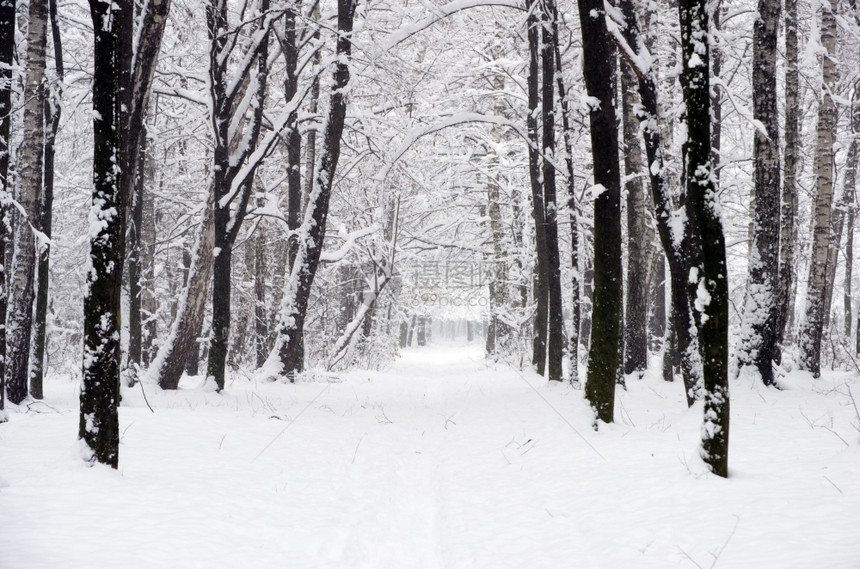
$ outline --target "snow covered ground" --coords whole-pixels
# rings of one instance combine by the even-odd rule
[[[0,426],[0,566],[4,569],[47,568],[394,568],[733,568],[860,568],[860,420],[849,396],[849,387],[860,405],[860,382],[855,375],[831,374],[817,381],[800,374],[789,376],[781,393],[744,378],[732,383],[730,479],[708,475],[696,452],[702,408],[686,410],[680,386],[651,375],[618,393],[615,424],[593,431],[581,391],[504,368],[489,369],[476,346],[447,346],[410,350],[387,372],[349,372],[332,381],[309,381],[295,385],[256,384],[237,376],[223,395],[197,388],[194,378],[173,393],[146,386],[152,414],[138,389],[126,391],[121,412],[122,438],[119,471],[83,465],[77,445],[77,385],[61,378],[47,382],[45,401],[12,411],[10,423]]]

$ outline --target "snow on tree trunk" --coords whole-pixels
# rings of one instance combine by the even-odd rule
[[[90,253],[84,304],[84,346],[80,403],[79,435],[91,452],[90,459],[117,468],[119,451],[118,407],[120,380],[120,311],[121,281],[125,249],[123,219],[125,207],[118,164],[122,145],[123,78],[128,76],[123,66],[129,59],[122,51],[129,46],[123,39],[133,34],[133,5],[127,0],[111,3],[90,0],[90,7],[94,30],[93,123],[94,128],[93,193],[89,221]]]
[[[594,184],[591,190],[594,200],[594,268],[592,326],[585,394],[598,419],[608,423],[612,421],[621,337],[621,314],[623,303],[621,252],[621,190],[618,139],[614,98],[616,52],[607,30],[603,2],[599,0],[584,0],[579,3],[579,15],[582,33],[584,78],[589,100],[589,116],[594,178]]]
[[[6,328],[8,279],[5,256],[9,230],[8,223],[7,202],[11,186],[8,182],[10,159],[10,132],[12,113],[12,72],[15,48],[15,24],[16,4],[15,0],[0,1],[0,423],[5,422],[6,372]]]
[[[764,385],[775,384],[773,368],[777,338],[779,283],[780,176],[779,143],[779,119],[777,105],[777,80],[776,76],[777,38],[781,6],[780,0],[759,0],[758,9],[759,17],[754,24],[753,49],[753,117],[763,126],[754,131],[754,182],[755,204],[748,287],[739,347],[737,353],[739,366],[755,367]]]
[[[687,137],[683,147],[684,171],[691,239],[689,284],[688,293],[694,304],[694,314],[697,324],[702,361],[704,392],[704,421],[702,429],[702,458],[714,474],[725,478],[728,474],[729,406],[728,371],[728,276],[726,268],[725,240],[720,215],[720,207],[712,173],[711,160],[709,49],[707,0],[682,0],[679,4],[682,62],[681,84],[686,111]]]
[[[836,53],[836,15],[838,1],[822,2],[822,17],[820,34],[821,44],[825,52],[822,56],[822,91],[818,108],[818,121],[815,157],[815,197],[813,209],[814,223],[805,317],[800,337],[800,368],[812,372],[814,377],[820,376],[821,345],[825,318],[827,261],[830,240],[833,191],[833,167],[836,120],[836,108],[832,96],[837,78],[835,59]]]
[[[178,385],[187,362],[191,357],[197,358],[198,349],[197,340],[203,323],[207,299],[207,289],[211,279],[215,235],[213,215],[214,205],[214,191],[210,183],[210,190],[192,250],[187,280],[179,295],[176,307],[176,313],[167,336],[160,345],[157,354],[150,367],[150,376],[156,380],[162,389],[177,389]]]

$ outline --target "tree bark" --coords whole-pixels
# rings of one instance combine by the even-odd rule
[[[12,71],[14,63],[16,0],[8,0],[0,3],[0,423],[6,421],[5,407],[6,389],[6,324],[8,296],[8,278],[5,254],[9,232],[7,202],[11,186],[8,182],[10,159],[10,132],[12,113]]]
[[[856,210],[856,190],[857,164],[860,152],[860,144],[857,139],[860,135],[860,105],[858,101],[860,82],[855,82],[854,89],[849,110],[852,136],[847,155],[847,160],[843,194],[846,213],[845,279],[843,299],[844,329],[844,335],[848,342],[851,338],[852,326],[852,285],[854,229]]]
[[[594,295],[592,319],[592,335],[589,353],[585,394],[598,419],[608,423],[613,421],[613,414],[616,378],[619,365],[621,309],[623,301],[621,255],[620,167],[614,96],[615,50],[607,30],[603,2],[598,0],[583,0],[578,4],[582,35],[585,85],[589,96],[595,101],[589,110],[594,179],[594,276]]]
[[[154,260],[156,244],[156,215],[154,205],[153,193],[144,191],[141,196],[143,209],[141,231],[141,264],[143,273],[141,290],[142,332],[142,364],[149,367],[156,355],[155,342],[158,337],[157,322],[158,303],[155,292],[155,265]],[[143,166],[145,185],[152,184],[155,178],[154,165],[154,158],[151,153],[146,156]]]
[[[637,378],[642,377],[648,366],[648,306],[649,302],[651,258],[654,238],[647,217],[647,199],[642,183],[643,165],[638,121],[635,116],[635,108],[639,104],[637,75],[630,64],[623,64],[621,73],[623,138],[624,142],[625,185],[627,193],[627,290],[624,323],[624,375],[636,374]]]
[[[787,332],[790,311],[794,301],[792,290],[794,283],[794,256],[796,235],[795,222],[797,207],[797,175],[800,140],[799,135],[799,85],[798,62],[798,15],[797,0],[786,0],[784,24],[785,30],[785,118],[784,175],[780,209],[779,270],[777,333],[777,349],[774,359],[778,365],[781,361],[781,353]]]
[[[190,357],[197,358],[198,348],[197,339],[200,333],[205,313],[208,286],[211,279],[215,234],[213,217],[214,209],[214,193],[211,188],[191,253],[191,261],[188,271],[188,278],[179,295],[176,307],[176,313],[165,341],[160,344],[157,355],[151,366],[150,376],[157,379],[161,389],[177,389],[182,374]]]
[[[542,376],[546,373],[549,297],[547,237],[546,228],[546,210],[541,182],[540,157],[540,143],[537,117],[538,113],[540,86],[539,76],[540,56],[539,15],[538,0],[530,0],[527,21],[527,30],[529,50],[528,99],[527,133],[529,144],[529,174],[535,231],[536,257],[533,280],[534,300],[536,307],[534,319],[534,332],[532,362],[538,374]]]
[[[826,52],[822,57],[822,90],[818,111],[818,123],[815,159],[816,191],[814,206],[814,224],[806,306],[806,320],[800,337],[800,367],[816,377],[820,377],[821,344],[825,319],[827,260],[830,240],[833,191],[833,148],[835,140],[836,109],[832,94],[838,76],[835,63],[836,51],[836,14],[838,3],[834,0],[822,3],[821,42]]]
[[[135,174],[136,182],[132,198],[130,221],[128,228],[128,254],[127,263],[129,295],[129,326],[128,365],[133,369],[139,369],[142,358],[142,288],[141,283],[142,275],[141,240],[144,208],[145,177],[144,168],[138,168]],[[145,163],[147,150],[146,132],[144,132],[141,139],[139,163]],[[136,373],[132,373],[128,375],[129,386],[133,385]]]
[[[512,330],[510,325],[500,316],[500,311],[509,308],[509,282],[507,252],[501,205],[501,195],[498,172],[499,162],[496,146],[490,149],[489,169],[494,175],[489,177],[487,189],[487,207],[492,245],[491,265],[493,269],[492,280],[489,284],[489,322],[485,345],[485,352],[489,358],[496,359],[510,350]],[[504,117],[505,104],[503,94],[505,83],[504,73],[495,72],[492,77],[494,95],[493,114],[498,117]],[[492,49],[492,57],[495,62],[501,62],[505,55],[502,46],[502,30],[497,22]],[[502,140],[500,125],[493,125],[491,135],[494,145],[499,145]]]
[[[704,388],[704,424],[702,430],[702,458],[714,474],[723,477],[728,475],[729,398],[728,383],[728,277],[726,269],[725,241],[719,214],[719,200],[712,175],[711,157],[709,51],[707,38],[709,27],[706,0],[683,0],[679,3],[682,61],[681,83],[686,112],[687,139],[683,147],[684,171],[691,239],[690,282],[688,293],[693,300],[702,357]],[[695,257],[700,250],[700,260]]]
[[[87,272],[87,287],[84,299],[84,348],[80,402],[79,436],[92,452],[90,459],[117,468],[119,451],[118,407],[120,379],[120,306],[122,273],[125,253],[123,215],[126,205],[116,162],[122,147],[123,78],[127,77],[128,70],[123,67],[130,57],[122,51],[130,46],[123,38],[133,35],[133,6],[129,0],[107,3],[89,0],[94,30],[93,122],[94,128],[93,191],[90,215],[90,268]]]
[[[40,205],[38,228],[47,239],[40,245],[37,272],[37,288],[34,323],[33,358],[30,367],[30,393],[35,399],[43,398],[43,380],[44,372],[50,260],[50,240],[52,233],[52,219],[54,182],[55,142],[60,122],[61,112],[62,83],[64,78],[63,53],[57,11],[56,0],[49,0],[49,13],[55,62],[56,84],[51,88],[50,96],[46,96],[43,113],[47,124],[44,145],[44,174]]]
[[[267,234],[265,223],[261,222],[258,228],[254,243],[256,250],[254,257],[254,338],[256,366],[260,367],[264,364],[267,354],[268,319],[266,309],[267,244]]]
[[[22,142],[20,176],[21,189],[18,201],[23,211],[16,228],[15,251],[13,259],[12,292],[6,325],[8,330],[7,347],[7,388],[9,399],[12,403],[19,403],[28,395],[28,382],[33,320],[33,306],[35,297],[36,240],[34,235],[39,223],[39,205],[41,200],[44,169],[45,121],[44,110],[47,97],[46,62],[45,58],[47,34],[48,0],[32,0],[29,5],[29,18],[27,52],[27,64],[24,99],[25,100],[23,130],[28,133]]]
[[[562,128],[565,152],[565,162],[567,178],[567,204],[569,211],[569,219],[571,238],[571,324],[567,346],[570,369],[569,370],[571,382],[575,383],[579,381],[579,332],[581,316],[580,297],[580,284],[581,280],[579,256],[579,228],[578,217],[580,209],[576,199],[575,176],[573,161],[573,147],[571,119],[572,113],[567,97],[567,92],[563,78],[561,52],[559,38],[557,5],[553,2],[553,47],[556,65],[556,78],[562,115]]]
[[[779,144],[779,120],[777,106],[777,81],[776,77],[777,39],[781,7],[780,0],[759,0],[758,7],[759,18],[754,22],[753,51],[753,116],[766,130],[754,129],[754,178],[755,208],[747,295],[738,353],[739,367],[748,366],[756,368],[764,385],[775,385],[773,367],[777,338],[779,283],[780,175]]]
[[[556,157],[555,152],[555,49],[556,11],[555,0],[542,0],[542,40],[541,44],[542,88],[542,170],[545,216],[547,289],[548,293],[547,372],[549,381],[562,381],[564,352],[563,315],[560,259],[557,216],[558,210],[555,169],[552,160]]]

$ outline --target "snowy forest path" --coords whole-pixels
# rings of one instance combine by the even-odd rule
[[[237,569],[294,567],[300,569],[556,569],[560,567],[661,569],[678,566],[710,566],[719,552],[719,567],[759,567],[856,569],[860,551],[856,538],[860,497],[858,419],[847,393],[860,393],[859,379],[835,373],[814,381],[801,375],[785,378],[785,391],[768,390],[758,382],[739,380],[733,386],[733,470],[728,481],[709,476],[697,456],[702,407],[687,409],[679,384],[663,382],[659,370],[617,392],[617,423],[592,430],[592,414],[579,391],[567,384],[547,381],[532,372],[486,362],[480,345],[437,344],[407,351],[385,371],[352,370],[338,375],[310,373],[299,383],[257,382],[237,373],[220,394],[188,377],[177,390],[165,391],[144,384],[151,412],[138,386],[124,391],[120,414],[120,470],[84,466],[76,439],[78,382],[49,376],[44,402],[20,408],[0,430],[0,568]]]

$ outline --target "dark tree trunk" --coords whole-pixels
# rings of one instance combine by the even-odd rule
[[[84,299],[84,348],[80,402],[79,436],[93,453],[90,459],[118,468],[119,436],[118,408],[120,380],[120,312],[121,284],[125,250],[123,214],[126,205],[116,161],[122,147],[121,124],[124,92],[127,88],[128,69],[123,66],[131,57],[122,51],[130,46],[124,39],[133,35],[133,6],[129,0],[107,3],[91,0],[90,7],[94,30],[93,123],[94,127],[93,192],[90,218],[100,221],[90,226],[90,269],[87,273],[87,287]]]
[[[228,49],[226,45],[227,27],[227,6],[222,0],[216,0],[207,10],[211,46],[210,53],[210,79],[213,108],[212,126],[215,138],[214,163],[216,167],[214,174],[214,227],[215,231],[213,273],[212,324],[207,366],[207,377],[214,380],[218,391],[224,390],[231,321],[231,295],[232,249],[246,214],[254,179],[253,171],[238,182],[237,177],[250,152],[257,145],[263,116],[268,70],[268,29],[264,20],[260,25],[265,35],[253,54],[257,60],[256,88],[252,116],[241,133],[242,140],[236,151],[230,136],[230,126],[236,111],[237,99],[243,89],[228,90],[226,69]],[[269,0],[260,0],[260,18],[268,12]]]
[[[719,200],[712,176],[711,159],[709,48],[703,37],[707,37],[709,26],[706,0],[682,0],[679,4],[682,59],[681,83],[686,110],[687,139],[683,146],[684,180],[687,192],[691,242],[690,282],[688,292],[695,303],[695,312],[703,364],[704,402],[704,425],[702,431],[702,458],[716,475],[726,477],[728,473],[729,407],[728,372],[728,277],[726,269],[725,243],[718,207]],[[701,251],[701,262],[696,257],[697,251]]]
[[[127,261],[129,296],[129,329],[128,364],[133,370],[140,369],[142,354],[142,265],[141,254],[145,183],[144,168],[138,167],[135,173],[136,182],[133,194],[128,232],[128,256]],[[140,153],[138,164],[144,163],[147,150],[145,127],[141,138]],[[131,372],[128,377],[130,387],[133,383],[136,374]]]
[[[152,192],[143,192],[141,198],[143,211],[141,231],[141,262],[143,273],[143,284],[141,288],[141,306],[143,323],[142,346],[142,358],[145,366],[150,366],[155,356],[155,342],[158,335],[156,314],[158,309],[155,291],[155,268],[154,257],[156,245],[156,216]],[[152,183],[154,179],[154,158],[149,154],[143,167],[145,183]]]
[[[38,225],[39,229],[49,241],[52,234],[52,221],[55,151],[54,146],[61,116],[61,93],[64,71],[62,56],[62,46],[57,11],[56,0],[49,0],[49,10],[57,83],[51,90],[50,96],[46,98],[44,108],[47,125],[44,148],[44,165],[43,184]],[[30,392],[35,399],[43,398],[43,378],[44,374],[50,257],[50,243],[46,241],[38,249],[37,287],[34,323],[33,358],[30,367]]]
[[[621,254],[621,198],[618,135],[614,99],[615,49],[607,31],[603,3],[598,0],[581,0],[578,6],[583,39],[584,78],[588,95],[596,100],[589,113],[592,149],[594,180],[597,195],[594,201],[594,293],[592,320],[592,333],[585,390],[586,397],[596,412],[596,418],[608,423],[613,421],[613,413],[616,379],[619,364],[621,309],[623,305]]]
[[[556,183],[555,168],[551,161],[555,156],[555,51],[556,9],[554,0],[543,0],[541,57],[542,71],[542,147],[543,155],[542,166],[545,215],[547,289],[548,295],[548,326],[547,337],[548,379],[552,381],[563,381],[564,340],[560,258],[558,235]]]
[[[304,210],[303,188],[301,173],[301,161],[302,141],[298,123],[298,114],[296,110],[288,118],[286,138],[287,154],[287,181],[288,185],[287,226],[291,234],[288,240],[287,255],[287,269],[291,274],[299,249],[299,240],[298,231],[302,223],[302,214]],[[298,91],[297,65],[299,56],[297,42],[297,14],[292,10],[288,9],[285,15],[285,40],[283,49],[286,61],[285,70],[285,97],[290,101]],[[295,349],[295,372],[301,372],[304,368],[304,345],[303,330],[298,330],[298,344]],[[309,187],[313,185],[313,172],[315,165],[312,161],[315,150],[315,132],[311,131],[308,136],[308,161]],[[311,104],[312,112],[316,112],[317,101],[319,96],[319,80],[315,77]]]
[[[799,100],[798,47],[798,15],[797,0],[786,0],[784,24],[785,30],[785,120],[784,175],[780,211],[779,268],[779,298],[777,304],[778,310],[776,327],[777,337],[777,348],[774,359],[778,365],[781,361],[781,352],[788,330],[789,315],[794,301],[792,290],[794,283],[795,219],[797,208],[797,177],[800,140],[799,135],[799,121],[800,115]]]
[[[264,364],[267,354],[268,316],[266,312],[267,239],[265,226],[262,222],[257,229],[257,233],[255,241],[256,253],[254,257],[254,327],[256,366],[260,367]]]
[[[344,91],[349,82],[350,74],[348,66],[352,48],[351,35],[354,17],[357,4],[356,0],[338,0],[338,36],[336,52],[339,58],[334,73],[334,82],[330,96],[328,120],[325,127],[320,168],[316,174],[308,205],[310,209],[311,225],[300,229],[298,249],[286,288],[278,331],[278,339],[274,351],[282,374],[292,379],[302,366],[302,336],[305,318],[312,285],[320,259],[335,171],[340,157],[340,148],[346,113],[346,97]]]
[[[540,147],[537,115],[538,111],[540,85],[539,78],[540,47],[539,38],[538,0],[530,0],[527,20],[529,52],[527,132],[529,141],[529,173],[535,230],[536,248],[536,260],[533,279],[534,299],[536,310],[534,320],[534,331],[532,365],[536,366],[537,373],[543,377],[546,371],[547,349],[547,337],[549,301],[548,262],[546,226],[546,211],[540,177]]]

